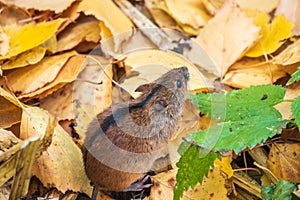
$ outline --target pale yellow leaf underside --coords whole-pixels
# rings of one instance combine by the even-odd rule
[[[257,40],[258,36],[259,28],[253,24],[253,19],[246,16],[246,14],[236,7],[231,5],[227,5],[212,19],[208,23],[202,30],[198,36],[196,40],[212,59],[220,74],[222,76],[226,73],[229,67],[237,60],[242,56],[245,51],[253,42]]]

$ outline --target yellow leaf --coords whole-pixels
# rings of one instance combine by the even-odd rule
[[[0,56],[0,59],[4,59],[9,58],[13,56],[15,56],[23,52],[33,48],[41,44],[51,38],[59,27],[65,20],[63,19],[56,19],[58,20],[53,20],[49,22],[33,23],[27,24],[23,26],[12,25],[4,27],[4,30],[6,34],[10,37],[10,44],[9,42],[10,47],[9,51],[4,56]]]
[[[168,14],[163,10],[156,7],[154,3],[155,0],[145,0],[145,5],[150,12],[157,25],[162,28],[175,28],[177,25],[174,19]]]
[[[293,37],[294,35],[299,36],[300,34],[300,16],[299,18],[300,1],[298,0],[280,0],[278,7],[276,9],[275,16],[282,14],[284,14],[288,21],[293,22],[295,26],[292,31],[293,33]]]
[[[47,95],[52,93],[58,89],[62,87],[67,83],[74,81],[77,77],[80,70],[85,59],[85,55],[77,55],[73,56],[69,59],[68,60],[61,69],[53,81],[36,90],[31,93],[21,95],[17,98],[31,98],[37,96],[41,98],[47,96]]]
[[[30,93],[42,87],[46,84],[54,80],[64,65],[72,56],[76,55],[76,52],[72,51],[73,52],[67,52],[63,54],[58,55],[50,56],[44,59],[40,62],[34,65],[17,69],[8,74],[7,77],[9,85],[14,92],[20,92],[21,94],[25,94]]]
[[[17,68],[24,67],[30,65],[35,64],[41,60],[44,56],[46,52],[47,49],[43,47],[39,46],[38,46],[29,50],[18,55],[16,59],[11,61],[9,61],[2,65],[2,69],[5,70]]]
[[[206,9],[211,15],[215,15],[220,8],[221,10],[221,8],[225,2],[225,0],[203,0],[201,1],[203,5],[204,5]]]
[[[190,187],[188,191],[184,191],[183,195],[181,199],[184,200],[190,200],[195,199],[199,200],[216,199],[220,199],[224,200],[228,199],[227,194],[227,190],[225,187],[225,178],[221,174],[220,168],[218,165],[214,167],[216,168],[210,170],[208,174],[208,178],[204,177],[201,186],[199,183],[192,189]],[[161,200],[173,200],[173,189],[176,183],[176,174],[179,169],[176,168],[163,173],[158,174],[152,177],[153,181],[153,187],[151,187],[150,199]]]
[[[269,0],[265,1],[257,0],[236,0],[236,2],[240,7],[244,9],[244,8],[254,10],[265,12],[270,12],[278,6],[279,0]]]
[[[134,27],[130,20],[128,18],[112,1],[113,0],[83,0],[79,5],[78,10],[83,12],[87,15],[94,15],[97,19],[102,21],[104,24],[109,30],[113,36],[119,36],[113,38],[115,43],[114,49],[117,50],[120,46],[123,41],[127,39],[131,34],[132,27]],[[101,36],[105,39],[110,39],[105,37],[107,35],[103,35]],[[101,30],[101,34],[103,34],[102,32]]]
[[[88,193],[90,192],[89,181],[85,174],[81,151],[72,140],[71,138],[53,118],[49,113],[42,109],[35,107],[28,107],[23,109],[20,138],[24,139],[34,135],[44,135],[44,137],[52,137],[52,141],[50,145],[35,162],[33,166],[33,174],[38,177],[45,186],[53,186],[63,192],[68,190],[79,191]],[[44,141],[51,141],[51,138]]]
[[[56,125],[55,118],[46,111],[40,108],[36,107],[24,107],[23,109],[21,122],[20,131],[20,139],[24,140],[30,138],[31,136],[38,135],[40,136],[40,138],[46,137],[47,138],[48,137],[50,141],[53,133],[54,128]]]
[[[4,98],[9,101],[15,105],[19,107],[21,107],[22,103],[8,92],[1,87],[0,88],[0,96]]]
[[[211,17],[211,16],[206,13],[205,8],[202,3],[201,1],[195,0],[168,0],[162,1],[154,0],[154,4],[156,4],[157,8],[159,8],[163,10],[171,16],[184,30],[185,31],[190,34],[197,35],[199,32],[200,28],[204,26]]]
[[[35,0],[13,0],[15,1],[7,0],[3,0],[3,2],[10,5],[14,5],[18,7],[22,7],[28,9],[33,8],[36,10],[52,10],[58,13],[64,10],[69,6],[72,5],[70,4],[76,0],[57,0],[53,1]]]
[[[50,37],[51,38],[47,40],[42,44],[40,45],[48,50],[46,51],[49,51],[52,55],[55,51],[56,53],[57,45],[57,40],[56,35],[54,35]],[[58,31],[59,33],[59,30]]]
[[[232,5],[227,5],[222,8],[214,18],[210,20],[208,24],[202,29],[196,40],[207,53],[210,57],[218,70],[222,78],[226,72],[231,65],[242,56],[249,46],[256,41],[259,32],[259,28],[253,24],[253,19],[247,17],[245,13],[238,8]]]
[[[295,66],[287,66],[283,67],[282,65],[277,65],[270,62],[264,62],[264,58],[245,58],[235,63],[231,66],[229,71],[226,73],[222,82],[227,85],[238,88],[244,88],[248,87],[252,85],[257,85],[270,84],[283,77],[294,72],[296,68]]]
[[[300,147],[298,143],[274,143],[271,148],[267,162],[268,167],[274,174],[279,180],[284,180],[292,182],[300,182],[300,167],[299,163],[300,155]]]
[[[227,196],[227,192],[228,192],[225,186],[226,177],[222,176],[220,167],[216,164],[213,169],[210,170],[207,177],[204,177],[201,185],[198,183],[193,189],[189,188],[189,190],[184,192],[182,200],[186,200],[195,199],[200,200],[215,199],[230,200]]]
[[[261,13],[257,15],[256,16],[254,22],[256,25],[261,27],[260,33],[259,33],[261,37],[257,44],[252,47],[247,51],[246,56],[253,57],[258,57],[262,55],[273,53],[275,51],[282,45],[284,41],[283,40],[291,36],[293,26],[294,26],[292,22],[288,22],[285,17],[284,15],[280,15],[275,18],[270,25],[269,23],[268,25],[268,17],[266,13]]]
[[[231,178],[233,175],[233,170],[228,159],[226,158],[222,158],[221,162],[219,159],[217,159],[213,162],[218,165],[223,172],[227,174],[228,178]]]
[[[207,83],[203,74],[192,64],[188,60],[181,56],[170,51],[152,50],[144,50],[140,51],[132,52],[126,55],[126,62],[125,60],[126,65],[131,67],[133,71],[138,71],[139,75],[127,79],[122,83],[122,87],[124,88],[132,95],[137,87],[142,84],[145,84],[155,80],[157,78],[168,71],[172,68],[181,67],[179,66],[184,66],[188,67],[190,75],[189,90],[195,90],[201,88],[201,89],[205,88],[206,89],[211,87]]]
[[[73,48],[80,43],[84,41],[92,42],[97,43],[100,39],[100,28],[98,20],[94,18],[90,17],[85,17],[87,18],[81,18],[78,20],[73,24],[71,24],[58,35],[58,44],[56,52],[58,52],[68,50]]]

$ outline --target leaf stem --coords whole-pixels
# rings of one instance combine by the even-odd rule
[[[285,99],[287,100],[283,100],[282,102],[294,102],[294,99]]]

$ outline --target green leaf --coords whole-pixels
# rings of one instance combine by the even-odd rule
[[[299,128],[300,126],[300,96],[299,96],[295,99],[294,100],[291,106],[291,110],[294,117],[296,123]]]
[[[292,193],[297,187],[295,183],[293,183],[283,180],[279,180],[276,185],[266,186],[262,186],[261,191],[262,199],[265,200],[290,200],[292,197]]]
[[[182,155],[177,165],[179,169],[176,176],[176,184],[174,190],[174,200],[179,200],[182,195],[184,190],[188,190],[189,186],[190,187],[194,188],[197,183],[202,183],[203,177],[207,175],[210,168],[213,164],[215,159],[220,157],[220,155],[216,153],[206,151],[195,146],[188,144],[184,142],[180,145],[179,152]]]
[[[291,84],[300,80],[300,66],[299,66],[297,71],[292,74],[290,79],[289,80],[287,84]]]
[[[273,137],[276,133],[280,133],[282,129],[286,124],[281,115],[273,106],[283,101],[286,90],[282,86],[266,85],[261,86],[254,86],[240,90],[236,90],[232,92],[206,95],[201,93],[196,95],[190,96],[192,100],[202,112],[209,115],[218,120],[218,124],[206,130],[198,132],[192,133],[185,139],[190,143],[195,143],[201,147],[208,150],[223,151],[233,150],[237,153],[246,148],[247,147],[252,147],[259,143],[264,142],[269,137]]]
[[[214,119],[224,119],[219,116],[225,116],[226,114],[226,119],[235,119],[239,117],[236,112],[237,110],[239,114],[247,114],[244,112],[254,107],[257,109],[263,108],[267,106],[273,106],[279,103],[283,100],[286,90],[282,87],[277,85],[262,85],[260,86],[253,86],[240,90],[235,90],[231,92],[223,93],[219,93],[207,94],[199,93],[196,95],[190,95],[188,96],[196,106],[200,109],[202,113],[207,114]]]

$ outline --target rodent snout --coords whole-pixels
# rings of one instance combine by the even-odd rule
[[[186,81],[189,81],[190,77],[188,70],[188,68],[184,66],[180,68],[182,69],[181,70],[183,74]]]

